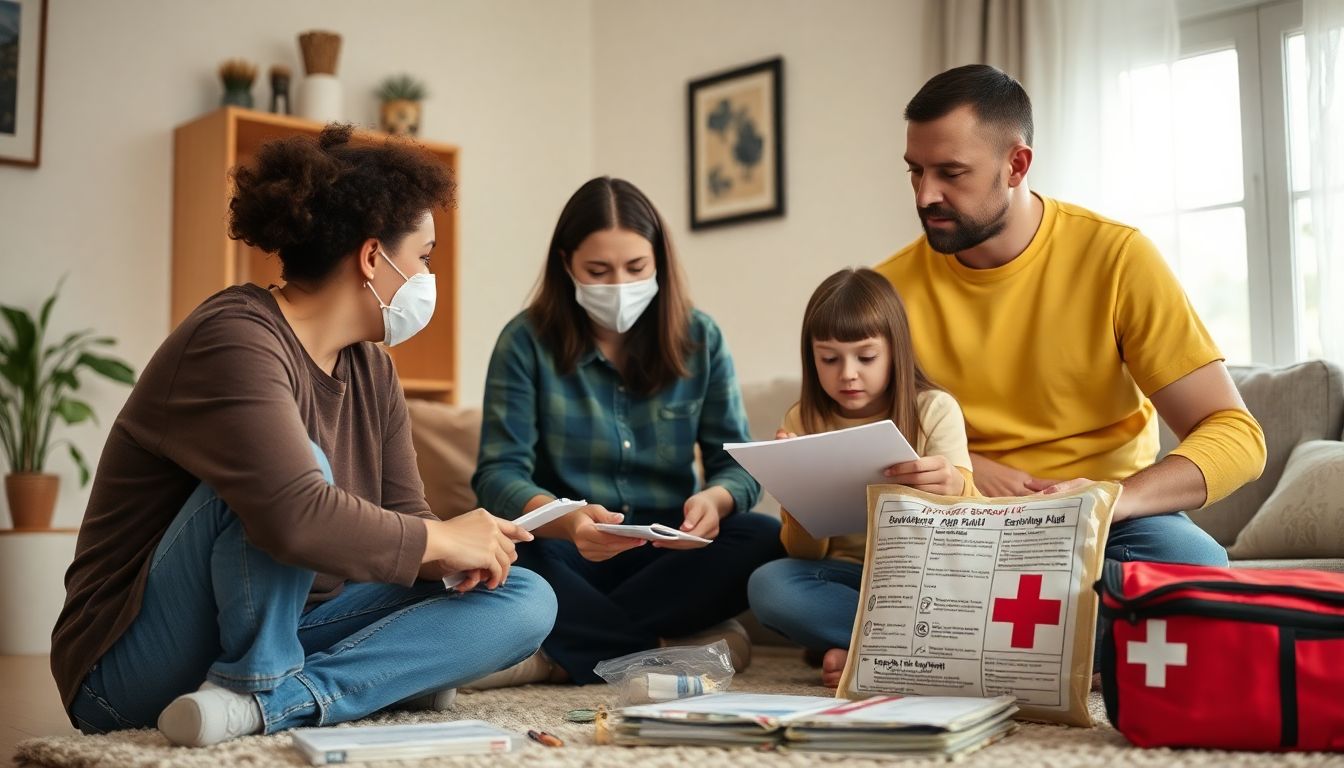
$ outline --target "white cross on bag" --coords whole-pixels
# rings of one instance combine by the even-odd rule
[[[1132,641],[1127,642],[1127,663],[1145,665],[1145,684],[1149,687],[1166,688],[1166,669],[1168,665],[1177,666],[1187,666],[1188,643],[1168,643],[1166,639],[1167,621],[1160,619],[1146,620],[1147,638],[1144,642]]]

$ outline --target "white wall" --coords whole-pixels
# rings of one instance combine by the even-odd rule
[[[335,29],[345,37],[338,73],[346,87],[347,118],[368,124],[376,121],[374,86],[386,75],[406,70],[426,79],[431,95],[424,114],[424,137],[461,145],[461,381],[463,402],[479,402],[486,362],[499,328],[520,308],[535,276],[556,215],[569,193],[592,174],[592,8],[589,0],[526,2],[522,0],[402,0],[375,3],[364,0],[230,0],[61,0],[49,3],[42,164],[37,170],[0,166],[0,302],[36,307],[62,274],[70,275],[53,322],[57,333],[90,325],[121,340],[116,350],[139,370],[168,332],[172,129],[217,106],[221,90],[214,70],[223,59],[242,56],[260,64],[263,73],[253,93],[262,109],[270,102],[264,70],[279,62],[301,73],[296,34],[311,28]],[[101,381],[85,387],[102,425],[77,427],[67,432],[94,461],[127,390]],[[55,525],[78,526],[87,498],[65,457],[50,466],[64,476]],[[7,503],[0,499],[0,528],[9,526]]]
[[[796,334],[803,306],[818,281],[841,266],[874,263],[918,234],[904,168],[902,107],[927,76],[922,0],[685,0],[392,0],[377,4],[360,0],[232,0],[62,0],[49,4],[42,166],[37,171],[0,166],[0,302],[36,307],[62,274],[70,275],[54,323],[56,334],[90,325],[121,340],[116,351],[140,369],[168,331],[172,129],[215,107],[221,91],[214,70],[225,58],[240,57],[301,71],[295,35],[310,28],[332,29],[344,35],[340,66],[349,120],[375,121],[374,85],[385,75],[408,70],[428,81],[424,136],[461,145],[461,402],[479,402],[486,363],[498,330],[522,305],[539,271],[545,246],[562,203],[582,181],[602,172],[629,178],[650,194],[670,223],[691,279],[693,298],[725,328],[744,382],[797,374]],[[786,218],[690,234],[687,223],[685,88],[690,79],[775,55],[785,57]],[[102,421],[66,432],[94,462],[126,390],[94,381],[85,391]],[[66,459],[58,456],[49,468],[64,475],[55,525],[78,526],[87,499]],[[263,75],[254,91],[260,107],[270,101]],[[0,499],[0,527],[9,525],[7,505]]]
[[[594,21],[595,171],[629,179],[647,193],[666,217],[690,278],[693,300],[723,326],[744,383],[799,373],[798,335],[805,302],[822,278],[844,266],[873,265],[920,234],[904,163],[904,105],[927,78],[924,3],[920,0],[682,0],[596,0]],[[685,103],[687,81],[777,55],[784,59],[785,217],[691,233],[689,229]]]

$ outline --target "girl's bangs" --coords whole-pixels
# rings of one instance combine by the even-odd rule
[[[814,341],[854,342],[876,337],[885,338],[890,328],[890,321],[882,315],[876,303],[859,296],[834,294],[827,301],[817,307],[811,320],[810,335]]]

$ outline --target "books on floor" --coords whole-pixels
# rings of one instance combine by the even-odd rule
[[[403,725],[302,728],[291,731],[294,746],[314,765],[319,765],[378,760],[406,760],[439,756],[511,752],[520,748],[522,737],[479,720],[465,720],[439,723],[416,723]]]
[[[774,746],[790,750],[885,753],[919,756],[953,756],[979,749],[1014,730],[1011,717],[1017,710],[1012,697],[979,698],[963,697],[878,696],[856,702],[819,697],[764,694],[717,693],[658,704],[627,707],[619,711],[622,720],[614,727],[615,743],[627,745]]]

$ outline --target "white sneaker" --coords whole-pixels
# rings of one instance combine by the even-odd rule
[[[252,695],[234,692],[205,681],[197,691],[177,697],[161,713],[157,722],[158,728],[169,741],[180,746],[203,747],[262,731],[264,723],[260,707]]]
[[[513,666],[493,673],[463,686],[464,690],[475,691],[518,686],[536,683],[553,682],[558,673],[555,664],[539,649],[533,655]]]
[[[457,695],[457,688],[445,688],[419,696],[402,700],[393,706],[393,708],[414,711],[448,711],[454,708]]]
[[[660,647],[693,646],[709,645],[723,639],[728,646],[732,665],[735,671],[740,673],[747,669],[751,661],[752,645],[749,634],[743,625],[735,619],[730,619],[695,634],[673,638],[660,639]]]

